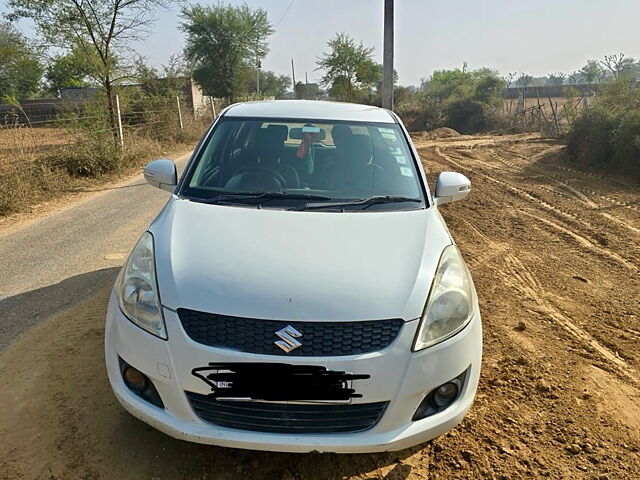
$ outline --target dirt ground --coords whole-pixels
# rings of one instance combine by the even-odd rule
[[[473,273],[483,314],[485,351],[482,375],[476,402],[460,427],[430,443],[404,451],[370,455],[280,454],[236,450],[191,444],[169,438],[125,414],[109,391],[103,361],[103,321],[110,284],[118,270],[108,271],[109,281],[98,294],[39,325],[13,344],[0,358],[0,479],[287,479],[521,479],[530,478],[611,480],[640,478],[640,184],[573,168],[562,161],[562,145],[530,135],[491,137],[458,137],[433,141],[419,140],[418,147],[431,179],[438,171],[453,170],[466,174],[472,180],[472,194],[467,200],[440,208]]]

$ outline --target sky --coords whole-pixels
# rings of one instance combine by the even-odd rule
[[[395,65],[401,85],[417,85],[434,70],[461,67],[466,61],[469,68],[491,67],[505,74],[512,72],[541,76],[555,72],[569,73],[578,69],[590,59],[601,59],[604,55],[623,52],[628,56],[640,58],[640,29],[638,25],[640,2],[635,0],[395,0]],[[335,33],[345,32],[368,47],[373,47],[376,61],[382,62],[383,16],[383,0],[295,0],[284,17],[291,0],[245,0],[249,7],[265,9],[273,25],[277,24],[276,33],[269,38],[270,52],[263,62],[263,69],[291,74],[291,57],[295,60],[297,80],[304,80],[306,72],[310,82],[318,80],[322,73],[315,70],[315,59],[326,50],[326,43]],[[136,50],[155,65],[166,64],[170,56],[182,52],[185,37],[179,29],[179,8],[174,6],[158,14],[150,36],[136,45]],[[225,0],[224,3],[243,4],[244,0]],[[202,4],[216,4],[216,0],[198,0]]]

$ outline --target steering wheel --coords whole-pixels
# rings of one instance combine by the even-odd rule
[[[286,184],[284,178],[280,173],[264,167],[253,167],[238,172],[226,183],[225,188],[241,190],[281,191]]]

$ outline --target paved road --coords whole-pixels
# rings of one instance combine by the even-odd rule
[[[107,283],[113,282],[118,270],[139,236],[168,199],[168,193],[150,186],[139,176],[124,184],[110,188],[72,207],[45,217],[25,227],[7,234],[0,234],[0,351],[4,350],[14,339],[40,321],[72,304],[89,296]],[[178,157],[178,165],[182,168],[188,156]]]

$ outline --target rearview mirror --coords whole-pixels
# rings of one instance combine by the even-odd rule
[[[322,141],[326,139],[326,131],[318,127],[310,126],[306,126],[300,127],[291,128],[289,132],[289,137],[292,139],[303,139],[303,133],[312,133],[317,135],[317,141]]]
[[[440,205],[463,199],[470,193],[471,184],[469,179],[465,176],[456,172],[441,172],[436,180],[435,195],[436,204]]]
[[[149,184],[157,188],[173,193],[177,184],[177,169],[175,163],[169,159],[159,159],[151,162],[144,167],[143,171],[144,177]]]

